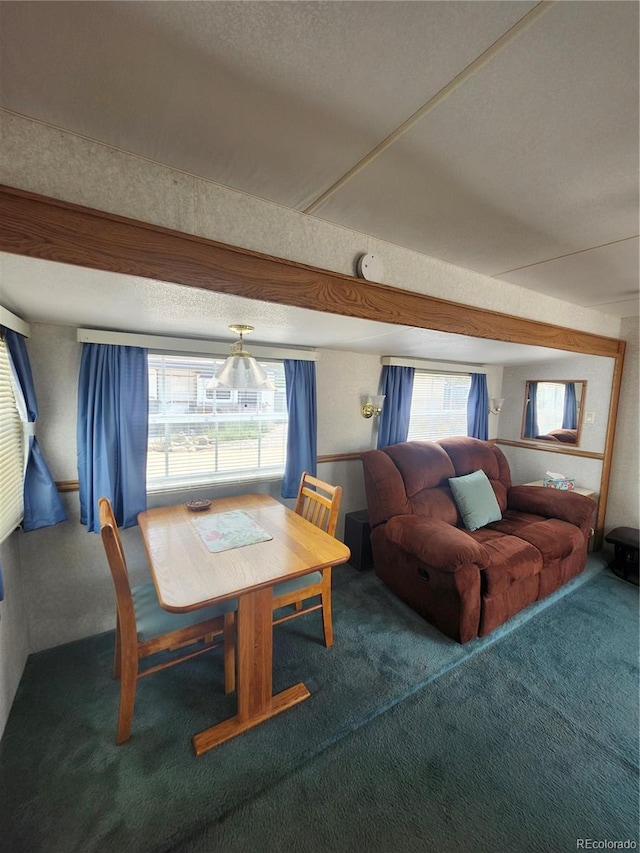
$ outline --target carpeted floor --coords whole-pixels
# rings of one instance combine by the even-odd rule
[[[462,647],[439,634],[386,590],[373,573],[360,574],[346,567],[334,574],[335,647],[323,648],[318,614],[280,626],[274,633],[274,686],[277,691],[303,678],[313,694],[309,700],[196,760],[189,736],[235,712],[235,699],[222,696],[221,662],[216,652],[140,682],[131,742],[119,748],[114,743],[118,688],[109,675],[114,636],[107,634],[30,657],[0,748],[0,849],[17,853],[115,851],[194,853],[245,851],[443,851],[575,851],[579,839],[638,841],[638,589],[611,575],[597,556],[591,556],[586,572],[551,599],[537,604],[495,634]]]

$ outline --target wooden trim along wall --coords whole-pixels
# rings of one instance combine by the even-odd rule
[[[65,480],[63,481],[56,481],[55,484],[58,492],[63,493],[74,492],[79,491],[79,480]]]
[[[360,461],[363,451],[357,451],[353,452],[349,452],[317,456],[317,462],[318,464],[348,461]]]
[[[541,443],[529,442],[522,440],[514,440],[499,438],[495,438],[493,442],[501,445],[525,448],[531,450],[543,451],[581,457],[604,460],[604,453],[582,450],[575,447],[565,446],[558,446],[552,443],[548,446]]]
[[[168,282],[317,311],[482,338],[541,346],[616,359],[596,526],[596,544],[602,539],[625,346],[624,341],[465,305],[336,273],[55,199],[0,185],[0,251]]]

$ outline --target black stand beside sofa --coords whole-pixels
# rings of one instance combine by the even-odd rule
[[[624,527],[618,527],[609,532],[605,538],[606,542],[614,545],[614,558],[608,566],[615,575],[638,585],[639,581],[639,565],[640,531],[634,528]]]

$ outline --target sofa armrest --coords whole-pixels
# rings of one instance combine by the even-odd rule
[[[428,519],[413,515],[400,515],[394,517],[387,522],[384,533],[391,542],[419,559],[432,568],[447,572],[454,572],[462,566],[475,563],[482,568],[488,561],[485,549],[464,531],[440,520]]]
[[[507,494],[507,508],[524,512],[529,512],[549,518],[556,518],[581,527],[591,519],[596,506],[595,501],[588,497],[574,492],[542,487],[521,485],[511,487]]]

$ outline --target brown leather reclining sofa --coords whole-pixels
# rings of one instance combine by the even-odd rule
[[[576,493],[532,486],[512,486],[508,461],[497,445],[471,438],[458,437],[432,442],[406,442],[362,454],[375,571],[389,588],[442,632],[461,643],[489,633],[535,601],[545,597],[584,570],[595,502]],[[448,481],[477,471],[484,471],[495,494],[502,518],[476,530],[466,530]]]

